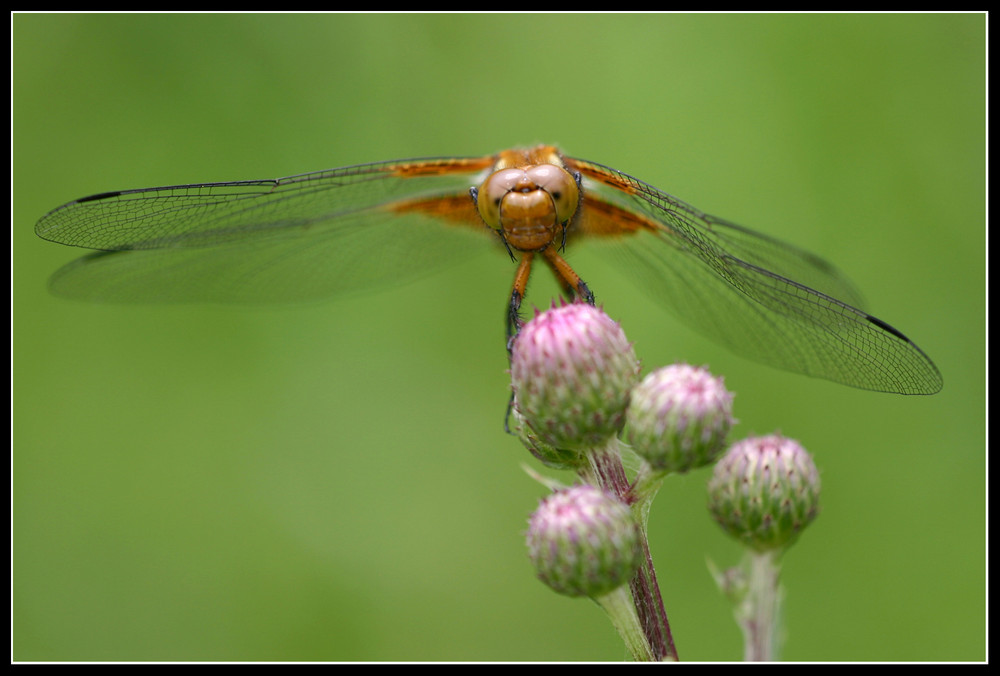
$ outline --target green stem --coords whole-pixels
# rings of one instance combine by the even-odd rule
[[[635,661],[651,662],[656,659],[646,638],[627,587],[623,585],[605,595],[593,599],[605,610]]]
[[[745,642],[744,661],[774,661],[778,659],[778,649],[781,619],[782,593],[779,585],[780,563],[780,549],[764,552],[749,552],[747,556],[748,576],[748,584],[747,595],[742,605],[740,623],[743,629]]]
[[[637,513],[640,528],[641,556],[640,566],[630,582],[630,586],[635,610],[653,661],[677,661],[678,658],[658,584],[648,544],[645,514],[652,496],[647,496],[637,504],[622,463],[616,439],[612,438],[606,447],[592,449],[586,455],[590,463],[579,472],[584,480],[607,490],[633,506],[633,513]]]

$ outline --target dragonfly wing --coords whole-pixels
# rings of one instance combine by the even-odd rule
[[[361,213],[327,222],[323,227],[291,237],[259,238],[212,247],[99,252],[77,259],[55,272],[48,283],[51,291],[58,296],[87,301],[157,303],[180,302],[266,304],[317,300],[408,281],[490,248],[491,241],[477,230],[443,227],[439,219],[417,214],[403,216],[376,211]]]
[[[40,237],[63,244],[101,250],[124,250],[158,248],[196,248],[252,239],[289,236],[397,201],[463,194],[477,181],[476,174],[489,167],[493,158],[429,159],[366,164],[272,180],[198,184],[103,193],[74,201],[48,212],[34,228]]]
[[[275,180],[191,185],[102,194],[72,202],[49,213],[35,227],[39,235],[55,242],[103,250],[67,265],[53,276],[49,285],[56,294],[79,299],[117,301],[240,302],[259,303],[317,299],[387,281],[400,282],[485,246],[490,232],[480,220],[468,191],[483,160],[423,160],[365,165]]]
[[[585,183],[589,200],[579,226],[583,234],[615,244],[625,268],[637,276],[640,285],[692,327],[743,356],[779,368],[866,389],[911,394],[930,394],[942,387],[941,375],[928,357],[899,331],[835,295],[858,303],[859,294],[845,277],[822,259],[781,242],[708,215],[629,176],[589,163],[591,181]],[[630,224],[622,228],[605,223],[609,219]],[[809,282],[793,280],[792,275]]]
[[[860,309],[866,305],[863,296],[851,280],[831,263],[823,258],[796,246],[706,213],[627,174],[605,166],[581,160],[572,160],[575,166],[588,178],[587,185],[593,195],[602,201],[627,211],[632,211],[674,231],[693,245],[725,252],[748,263],[781,275]]]

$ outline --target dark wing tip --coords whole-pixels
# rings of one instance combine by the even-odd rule
[[[72,203],[81,203],[116,197],[122,195],[122,191],[114,191],[110,192],[105,192],[81,198]]]
[[[907,344],[917,356],[922,359],[921,366],[922,373],[911,383],[906,387],[899,390],[900,394],[909,394],[930,395],[939,392],[943,387],[943,378],[937,367],[925,353],[899,330],[885,322],[871,315],[866,315],[867,321],[872,324]]]

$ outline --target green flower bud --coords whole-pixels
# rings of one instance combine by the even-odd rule
[[[548,467],[555,469],[574,469],[586,461],[579,451],[570,449],[558,449],[541,441],[526,422],[515,405],[510,412],[509,420],[510,432],[516,435],[533,456]]]
[[[725,531],[756,551],[766,551],[790,545],[807,525],[818,515],[819,475],[811,457],[798,442],[778,435],[761,437],[752,437],[734,444],[716,465],[708,485],[710,513]]]
[[[640,563],[639,531],[628,506],[610,494],[592,486],[582,485],[558,491],[544,499],[529,520],[527,539],[529,554],[539,578],[555,591],[566,595],[598,597],[611,591],[630,580]]]
[[[706,369],[683,364],[675,364],[650,373],[632,392],[627,414],[626,440],[637,454],[644,458],[658,473],[682,473],[710,464],[724,451],[725,438],[735,421],[732,415],[733,394],[725,389],[722,377],[713,377]]]
[[[516,408],[542,443],[562,449],[572,449],[600,445],[622,428],[630,390],[638,380],[639,366],[636,356],[621,327],[600,310],[583,302],[554,307],[538,314],[520,330],[512,347],[511,372]]]

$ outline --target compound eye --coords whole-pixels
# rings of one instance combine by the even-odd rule
[[[524,169],[508,168],[493,173],[485,180],[478,192],[477,201],[477,209],[486,224],[495,229],[501,229],[500,216],[500,208],[504,197],[513,190],[518,189],[526,183],[526,175]]]
[[[556,211],[558,223],[564,224],[571,220],[577,209],[579,202],[579,188],[576,181],[571,174],[561,167],[549,164],[532,166],[526,172],[529,180],[549,194]]]

